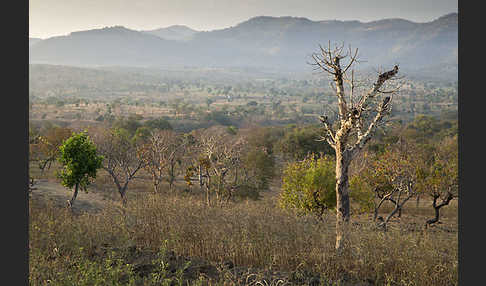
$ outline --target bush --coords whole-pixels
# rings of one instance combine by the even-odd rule
[[[283,136],[276,144],[276,149],[282,153],[286,158],[296,160],[301,160],[311,153],[318,155],[322,153],[327,154],[334,154],[334,152],[327,142],[317,141],[322,134],[321,126],[308,126],[300,127],[290,126],[290,128],[286,130]]]
[[[119,118],[114,122],[112,127],[114,128],[127,130],[130,134],[132,136],[135,134],[137,129],[143,126],[140,122],[140,116],[135,115],[131,115],[127,118]]]
[[[209,121],[213,121],[219,124],[224,126],[228,126],[233,125],[231,118],[227,115],[225,111],[212,111],[205,116],[205,120]]]
[[[351,205],[351,211],[358,213],[368,213],[373,211],[375,206],[374,202],[375,194],[372,190],[368,183],[364,178],[358,175],[354,176],[350,179],[350,195],[351,201],[357,203]]]
[[[144,123],[145,126],[151,129],[168,130],[172,130],[173,128],[167,119],[163,118],[159,118],[155,119],[149,120]]]
[[[273,157],[265,151],[261,149],[253,149],[248,152],[244,155],[242,159],[246,172],[249,173],[252,178],[251,182],[254,187],[259,190],[264,190],[268,189],[270,181],[274,177],[275,171],[275,163]]]
[[[290,163],[284,171],[282,190],[280,201],[281,208],[293,208],[305,214],[311,213],[316,215],[321,219],[325,210],[335,208],[336,204],[336,197],[335,186],[336,182],[335,175],[335,164],[334,159],[328,156],[323,156],[319,158],[312,154],[300,162]]]

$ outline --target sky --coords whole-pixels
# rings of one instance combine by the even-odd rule
[[[284,16],[305,17],[313,21],[328,20],[355,20],[366,22],[387,18],[401,18],[416,22],[428,22],[446,14],[458,11],[458,1],[448,0],[275,0],[81,0],[29,0],[29,36],[43,39],[54,36],[66,35],[71,32],[120,25],[133,30],[148,30],[177,25],[184,25],[199,31],[206,31],[234,26],[256,16]]]

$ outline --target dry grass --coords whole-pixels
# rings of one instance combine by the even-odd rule
[[[32,285],[40,285],[48,279],[62,285],[74,277],[80,281],[89,277],[96,277],[96,269],[106,271],[116,284],[145,285],[160,285],[150,280],[131,279],[137,277],[126,257],[130,245],[151,254],[158,253],[162,246],[191,261],[204,261],[215,267],[230,260],[235,266],[232,271],[221,272],[204,283],[224,285],[244,284],[250,273],[281,273],[274,276],[274,286],[279,278],[291,284],[306,285],[313,279],[319,278],[321,285],[362,285],[457,285],[458,272],[457,268],[457,204],[444,208],[443,224],[425,231],[418,227],[432,211],[420,206],[417,215],[414,210],[415,205],[410,204],[400,220],[394,220],[387,234],[375,229],[367,216],[353,217],[349,251],[340,255],[335,254],[334,216],[330,214],[324,224],[311,217],[298,217],[293,214],[277,209],[273,196],[267,196],[263,200],[244,202],[225,207],[206,207],[201,199],[194,195],[155,195],[145,193],[133,196],[124,212],[116,203],[97,214],[73,215],[67,210],[31,201],[30,214],[30,276]],[[120,262],[111,256],[109,271],[102,262],[109,258],[98,253],[102,247],[113,249]],[[195,278],[190,285],[203,282]],[[99,285],[113,285],[102,280]],[[348,283],[360,281],[365,284],[344,284]]]

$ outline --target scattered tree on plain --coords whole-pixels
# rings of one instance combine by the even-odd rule
[[[59,148],[59,154],[58,161],[62,164],[63,168],[58,174],[62,185],[68,188],[74,188],[74,192],[72,198],[68,201],[68,205],[72,206],[77,196],[79,188],[80,187],[86,191],[91,181],[89,180],[96,178],[97,170],[102,167],[103,157],[98,155],[95,144],[91,140],[86,133],[80,132],[79,134],[74,134],[69,138],[65,140]]]
[[[439,222],[440,216],[440,209],[449,204],[451,200],[458,197],[458,149],[457,136],[444,139],[439,145],[437,150],[434,155],[434,160],[429,173],[425,180],[425,184],[427,187],[425,191],[433,200],[432,205],[435,215],[434,217],[426,221],[426,226]]]
[[[137,136],[132,136],[126,129],[120,128],[113,128],[101,131],[96,133],[94,137],[98,150],[104,157],[102,168],[108,172],[119,193],[123,203],[126,203],[126,193],[128,185],[132,180],[136,178],[135,176],[145,165],[145,161],[140,157],[141,141]]]
[[[39,168],[41,171],[41,176],[46,170],[50,169],[53,162],[55,162],[59,154],[59,147],[62,145],[63,141],[70,137],[72,134],[72,130],[68,128],[60,127],[52,127],[47,130],[44,135],[34,135],[31,139],[30,150],[31,148],[31,161],[37,161]]]
[[[166,175],[169,183],[169,189],[171,190],[177,174],[176,171],[176,164],[181,164],[182,156],[184,155],[185,147],[182,136],[171,130],[158,130],[151,132],[147,142],[143,145],[140,153],[141,157],[144,162],[145,170],[151,175],[155,193],[158,193],[160,185]]]
[[[386,230],[389,220],[396,215],[400,215],[404,205],[414,196],[418,193],[420,186],[423,182],[421,158],[419,154],[410,146],[402,141],[386,149],[383,154],[379,154],[376,159],[372,162],[368,169],[361,173],[362,178],[368,184],[368,188],[372,189],[377,199],[374,210],[374,220],[379,220],[378,225],[382,227]],[[386,201],[393,203],[394,209],[384,218],[378,216],[379,210]]]
[[[348,53],[344,53],[343,46],[332,49],[330,43],[328,48],[320,47],[320,53],[313,54],[315,68],[331,75],[337,99],[338,118],[334,128],[328,116],[320,116],[320,120],[326,132],[321,140],[326,141],[335,150],[336,158],[336,197],[337,201],[336,210],[337,221],[336,228],[336,249],[341,251],[347,240],[347,233],[346,229],[350,218],[349,185],[348,172],[351,161],[370,139],[377,127],[391,111],[392,95],[396,90],[384,90],[384,85],[397,74],[399,69],[397,65],[391,70],[381,73],[368,91],[358,96],[356,92],[358,88],[354,75],[354,71],[349,69],[357,62],[358,48],[353,52],[350,47]],[[349,85],[349,91],[345,92],[345,83]]]
[[[228,133],[226,129],[218,128],[212,128],[202,133],[198,138],[200,154],[200,165],[202,168],[204,183],[206,190],[207,205],[210,205],[210,195],[212,191],[216,194],[216,199],[220,204],[230,199],[235,191],[235,186],[231,186],[230,177],[236,182],[238,177],[238,170],[241,163],[242,151],[245,141],[239,136]]]

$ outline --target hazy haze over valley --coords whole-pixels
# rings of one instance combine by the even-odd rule
[[[369,22],[328,20],[314,21],[301,17],[278,17],[262,16],[254,17],[229,28],[206,31],[197,31],[186,26],[176,25],[153,30],[137,31],[121,26],[114,26],[90,30],[73,32],[68,35],[53,37],[41,40],[30,38],[29,45],[30,63],[37,63],[82,66],[126,66],[164,68],[199,67],[242,67],[265,68],[286,71],[308,71],[312,68],[306,63],[311,62],[311,54],[318,51],[319,44],[325,45],[329,42],[348,45],[359,49],[362,61],[360,68],[377,68],[399,64],[404,72],[421,72],[453,79],[457,77],[458,17],[457,13],[451,13],[425,23],[418,23],[403,19],[383,19]]]

